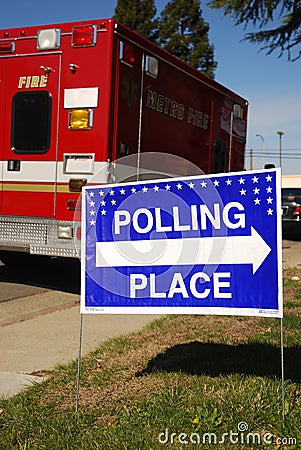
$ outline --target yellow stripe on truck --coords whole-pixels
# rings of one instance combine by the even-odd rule
[[[59,193],[70,193],[68,184],[64,184],[55,186],[55,184],[43,184],[21,183],[3,183],[2,188],[3,191],[8,192],[37,192],[54,193],[55,191]]]

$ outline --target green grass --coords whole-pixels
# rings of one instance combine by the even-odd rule
[[[46,382],[35,386],[10,399],[1,401],[0,422],[0,450],[97,450],[138,450],[214,448],[227,449],[301,449],[301,351],[300,347],[301,329],[301,282],[292,280],[292,271],[284,273],[285,316],[284,320],[285,364],[285,422],[282,421],[280,346],[280,321],[276,319],[208,316],[171,316],[155,321],[138,333],[108,341],[82,359],[79,398],[79,412],[75,413],[77,363],[56,367]]]

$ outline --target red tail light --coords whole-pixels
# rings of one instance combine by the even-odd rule
[[[243,107],[242,119],[245,121],[247,121],[248,117],[248,112],[246,106],[244,109]]]
[[[15,43],[13,42],[0,42],[0,53],[11,53],[15,52]]]
[[[131,65],[134,65],[135,59],[134,48],[130,45],[126,43],[122,43],[121,54],[121,60]]]
[[[72,211],[81,211],[81,203],[80,199],[68,199],[67,202],[66,207],[67,205],[67,210]]]
[[[72,46],[75,47],[81,47],[92,46],[96,44],[96,26],[94,25],[87,25],[85,26],[79,26],[73,27],[72,34]]]
[[[301,207],[296,207],[293,213],[293,215],[301,215]]]
[[[75,211],[76,210],[77,200],[67,200],[67,210],[71,211]]]

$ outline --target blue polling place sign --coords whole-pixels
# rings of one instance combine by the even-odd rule
[[[282,297],[281,208],[280,200],[281,174],[280,169],[269,169],[221,174],[196,176],[85,187],[82,194],[82,278],[81,313],[158,314],[177,313],[239,315],[273,317],[283,317]]]

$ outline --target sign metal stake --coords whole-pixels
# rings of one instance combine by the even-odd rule
[[[81,355],[82,342],[82,338],[83,320],[83,314],[80,314],[80,330],[78,354],[78,360],[77,375],[76,394],[76,401],[75,410],[76,414],[78,413],[79,397],[79,393],[80,375]]]
[[[280,322],[280,330],[281,350],[281,368],[282,388],[282,416],[283,424],[284,426],[285,418],[285,401],[284,382],[284,349],[283,330],[283,320],[281,317]]]

